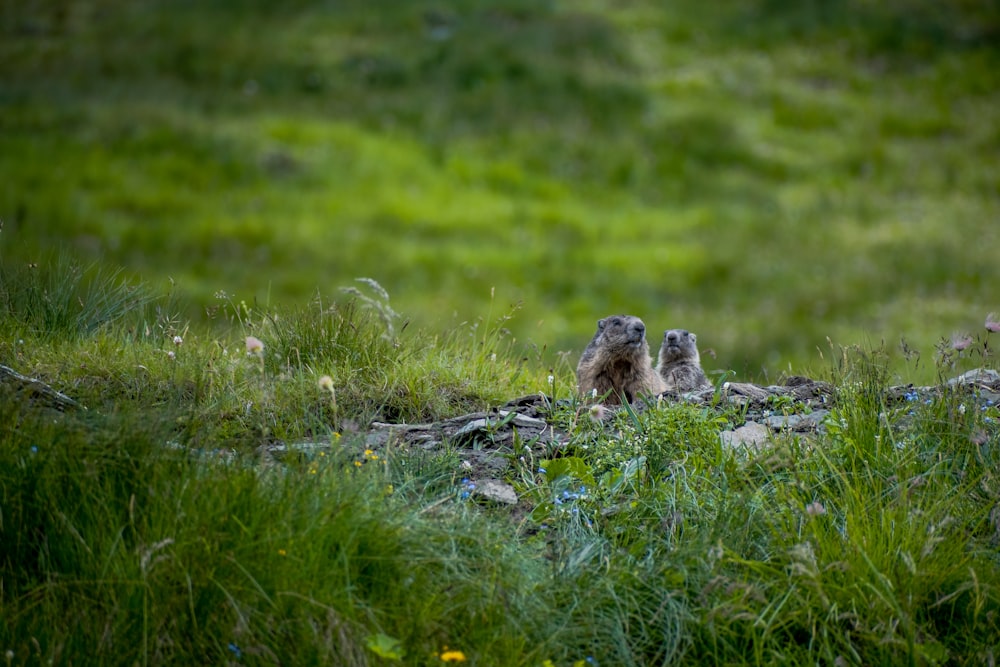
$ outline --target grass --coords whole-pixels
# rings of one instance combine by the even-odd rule
[[[437,664],[454,657],[475,665],[816,664],[992,664],[1000,638],[1000,568],[996,556],[998,406],[951,389],[924,401],[888,401],[888,356],[883,350],[844,349],[826,369],[838,397],[821,433],[807,438],[780,436],[759,451],[724,447],[717,433],[744,420],[741,409],[667,404],[638,413],[621,412],[603,429],[574,397],[571,368],[554,369],[504,331],[507,315],[447,328],[443,336],[402,324],[377,283],[304,306],[263,311],[223,298],[212,322],[186,323],[167,307],[170,296],[91,272],[91,282],[71,283],[78,270],[70,261],[5,275],[6,295],[30,294],[38,281],[69,286],[95,300],[55,299],[54,322],[75,322],[77,312],[93,312],[97,327],[35,330],[36,300],[7,297],[0,326],[5,358],[81,400],[89,409],[57,413],[6,393],[0,403],[0,646],[8,664],[329,663],[350,665]],[[371,420],[420,421],[480,409],[544,387],[561,398],[547,418],[569,435],[567,444],[544,459],[512,452],[505,478],[523,499],[515,510],[480,502],[471,496],[459,456],[390,443],[371,450],[362,426]],[[269,458],[260,449],[277,441],[327,443]],[[245,351],[247,334],[264,343],[260,354]],[[332,393],[318,385],[321,374],[333,378]]]
[[[696,2],[566,3],[479,2],[292,3],[279,11],[265,3],[233,0],[207,9],[197,3],[41,2],[4,4],[0,65],[0,211],[5,262],[37,262],[58,243],[85,264],[100,261],[160,286],[172,279],[186,318],[200,319],[220,289],[253,306],[301,302],[367,275],[380,282],[421,329],[472,317],[492,290],[500,304],[521,305],[521,316],[509,324],[517,340],[534,342],[553,364],[559,352],[578,352],[599,317],[624,311],[644,317],[651,330],[688,327],[717,355],[705,361],[751,380],[816,365],[828,338],[846,346],[868,337],[893,351],[889,368],[933,380],[932,363],[914,371],[894,349],[901,337],[923,350],[955,331],[975,331],[995,302],[999,136],[987,119],[996,115],[998,13],[990,2],[970,0],[944,11],[928,0],[824,3],[725,2],[707,10]]]
[[[657,2],[307,2],[36,2],[0,3],[0,361],[68,393],[88,409],[56,413],[0,387],[0,647],[6,664],[257,664],[434,665],[455,657],[474,665],[819,664],[994,665],[1000,640],[998,405],[953,389],[895,403],[884,391],[889,384],[938,382],[971,367],[998,367],[982,322],[995,303],[1000,134],[996,130],[999,15],[992,2],[900,0],[885,3]],[[747,418],[739,409],[668,404],[599,424],[574,395],[573,367],[598,318],[615,311],[640,315],[652,331],[682,326],[698,333],[707,368],[729,379],[772,379],[786,372],[824,377],[835,386],[836,404],[815,437],[779,436],[758,451],[724,447],[717,434]],[[373,444],[365,435],[371,421],[422,423],[482,410],[539,390],[558,398],[546,418],[569,438],[565,448],[510,453],[505,478],[522,500],[515,509],[477,501],[458,452]],[[979,330],[963,351],[949,338]]]

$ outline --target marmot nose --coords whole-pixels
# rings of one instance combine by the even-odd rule
[[[667,336],[668,343],[669,342],[676,342],[678,339],[678,334],[674,332],[670,332]]]
[[[640,322],[635,322],[632,327],[635,332],[640,334],[644,334],[645,330],[645,325]]]

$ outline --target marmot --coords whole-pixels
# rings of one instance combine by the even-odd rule
[[[649,354],[649,348],[645,335],[645,324],[637,317],[626,315],[616,315],[599,320],[596,334],[584,350],[577,368],[578,387],[581,394],[593,395],[595,391],[598,398],[603,397],[608,404],[620,404],[623,398],[630,403],[640,395],[657,395],[665,390],[665,384],[652,366]]]
[[[665,330],[658,358],[657,372],[664,382],[667,390],[678,393],[697,391],[710,388],[713,386],[706,376],[700,364],[700,357],[696,344],[696,335],[686,330],[678,329]]]

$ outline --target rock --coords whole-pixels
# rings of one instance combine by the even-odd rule
[[[766,418],[765,423],[771,430],[782,431],[794,431],[801,432],[814,431],[818,430],[826,416],[829,414],[829,410],[816,410],[807,414],[777,415],[773,415]]]
[[[723,386],[723,395],[728,398],[736,396],[745,397],[748,401],[762,404],[766,402],[772,393],[762,387],[748,383],[726,382]]]
[[[466,443],[491,445],[495,447],[500,446],[513,446],[514,436],[519,436],[523,440],[529,440],[542,436],[549,427],[544,420],[526,416],[513,412],[499,410],[495,416],[488,416],[471,419],[448,436],[454,444],[459,445]],[[459,423],[466,420],[469,416],[459,419]]]
[[[454,453],[461,458],[463,468],[471,470],[471,475],[490,476],[502,476],[510,466],[509,455],[494,451],[486,450],[459,449]]]
[[[751,421],[734,430],[722,432],[720,436],[724,445],[731,447],[743,446],[749,449],[759,449],[772,439],[772,431],[767,427],[761,424]]]
[[[1000,389],[1000,372],[990,369],[981,368],[969,371],[947,381],[947,385],[953,387],[963,385],[984,385],[993,389]]]
[[[13,390],[13,392],[33,404],[51,408],[61,411],[71,408],[77,408],[86,409],[73,399],[54,389],[40,380],[23,375],[6,366],[0,365],[0,384]]]
[[[983,401],[990,405],[995,405],[1000,404],[1000,393],[985,389],[979,389],[979,398]]]
[[[546,444],[559,440],[559,435],[544,420],[507,410],[471,413],[435,423],[410,425],[373,422],[371,427],[374,432],[386,432],[385,441],[392,439],[429,449],[436,448],[446,441],[457,447],[490,448],[488,449],[513,448],[516,439],[524,442],[535,441]]]
[[[518,497],[513,487],[503,482],[493,479],[474,480],[475,487],[472,491],[473,496],[501,504],[514,505],[518,504]]]
[[[513,399],[504,404],[500,409],[517,412],[528,417],[538,418],[548,413],[553,405],[552,399],[542,394],[532,394]],[[565,400],[555,401],[555,405],[564,404]]]
[[[794,400],[803,402],[817,399],[824,404],[829,397],[833,396],[834,388],[830,383],[820,381],[816,381],[799,376],[794,376],[786,379],[784,385],[785,391],[784,395],[791,396]]]

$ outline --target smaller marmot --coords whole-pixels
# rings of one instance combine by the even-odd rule
[[[680,328],[664,331],[663,341],[659,352],[656,370],[666,385],[666,390],[678,393],[682,393],[707,389],[713,386],[706,376],[700,364],[700,357],[696,344],[696,335]]]
[[[582,354],[577,369],[578,387],[581,394],[602,397],[609,404],[620,404],[623,399],[631,404],[639,395],[656,396],[665,390],[664,382],[652,367],[645,333],[646,327],[640,318],[627,315],[618,315],[604,318],[598,321],[597,332]]]

